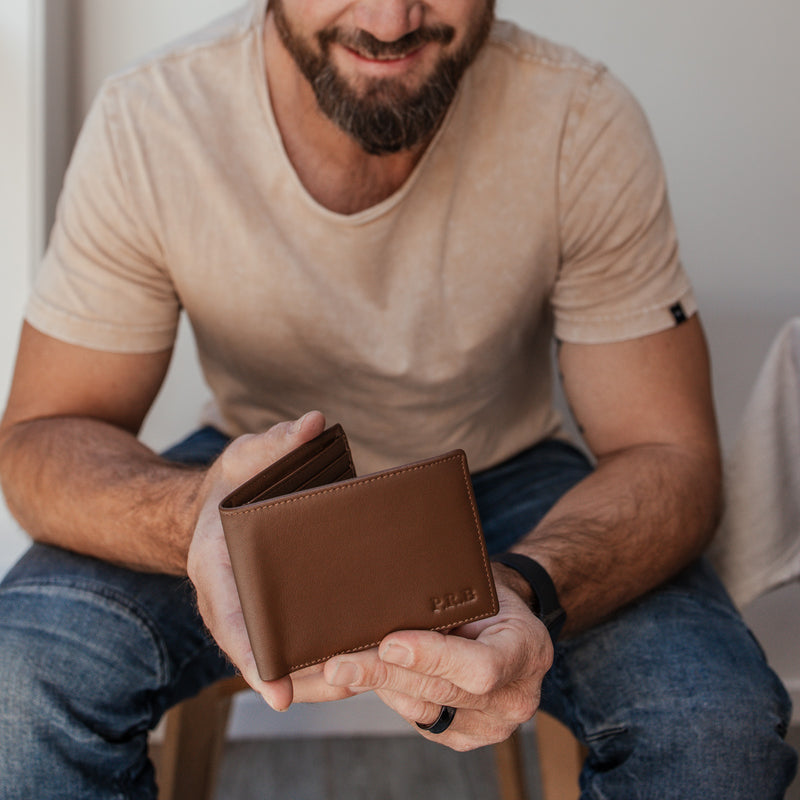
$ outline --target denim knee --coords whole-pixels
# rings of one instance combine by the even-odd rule
[[[752,687],[759,680],[729,684],[709,691],[708,686],[691,689],[674,687],[658,701],[628,709],[617,717],[614,725],[606,725],[587,732],[585,739],[589,753],[581,778],[582,800],[640,799],[683,800],[698,798],[705,800],[776,800],[783,797],[796,772],[797,756],[784,739],[790,712],[790,704],[783,687],[766,674],[760,688]]]
[[[0,682],[3,698],[0,707],[0,794],[3,798],[156,797],[152,768],[146,758],[147,733],[157,718],[147,694],[163,682],[164,659],[159,642],[149,625],[124,599],[86,585],[71,585],[55,580],[42,584],[20,582],[0,588]]]
[[[796,754],[784,741],[792,706],[784,687],[766,663],[761,650],[705,564],[699,564],[663,590],[652,593],[599,627],[559,644],[556,661],[543,687],[542,706],[569,724],[590,750],[581,778],[583,798],[639,798],[725,800],[782,798],[796,771]]]

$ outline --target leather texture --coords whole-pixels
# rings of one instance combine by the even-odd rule
[[[339,654],[374,647],[391,631],[406,629],[446,630],[498,613],[497,598],[464,452],[460,450],[404,466],[357,478],[344,432],[338,424],[270,466],[232,492],[220,505],[220,514],[248,633],[261,678],[270,681]]]

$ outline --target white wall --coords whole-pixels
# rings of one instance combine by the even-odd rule
[[[800,116],[796,75],[800,74],[800,49],[795,44],[800,25],[800,4],[795,0],[673,0],[668,3],[643,3],[639,0],[499,0],[499,12],[557,41],[567,42],[606,64],[634,90],[647,112],[664,156],[684,257],[697,289],[712,348],[719,415],[725,442],[729,441],[764,353],[783,320],[800,312],[800,263],[796,234],[800,216],[800,156],[796,153]],[[31,110],[35,78],[30,51],[31,24],[27,0],[3,0],[0,7],[0,102],[4,121],[0,129],[0,228],[6,259],[0,315],[0,390],[7,386],[27,271],[35,248],[28,233],[33,227]],[[239,4],[234,0],[38,0],[62,9],[69,3],[71,24],[75,25],[72,70],[76,119],[80,118],[103,76],[158,45]],[[181,433],[205,393],[193,364],[191,340],[183,333],[167,385],[143,433],[148,442],[159,447]],[[21,538],[0,517],[0,575],[20,546]],[[764,635],[779,640],[781,614],[771,609],[761,616],[779,624]]]
[[[39,196],[35,189],[36,153],[40,142],[34,121],[40,105],[39,73],[33,51],[39,32],[38,19],[32,10],[29,0],[4,0],[0,5],[0,158],[0,252],[2,256],[2,290],[0,296],[0,402],[5,403],[13,365],[23,305],[29,277],[35,258],[35,213]],[[0,504],[0,576],[24,548],[26,539],[6,511],[5,506]]]
[[[68,0],[74,4],[81,28],[77,34],[79,58],[77,101],[82,112],[86,111],[104,76],[136,60],[144,54],[242,5],[244,0],[111,0]]]

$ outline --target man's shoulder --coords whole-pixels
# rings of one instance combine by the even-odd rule
[[[162,85],[165,78],[169,81],[191,80],[199,74],[208,73],[213,75],[216,70],[224,71],[226,63],[231,64],[231,52],[248,40],[256,24],[252,3],[248,3],[194,31],[145,54],[125,67],[109,75],[104,82],[104,89],[114,88],[135,93],[137,87],[146,89],[151,83]]]
[[[582,74],[591,78],[606,72],[606,67],[601,63],[588,58],[572,48],[552,41],[524,29],[509,21],[498,20],[494,23],[488,43],[488,50],[495,58],[516,64],[520,68],[544,69],[567,74]]]

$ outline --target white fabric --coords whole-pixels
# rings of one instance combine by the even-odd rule
[[[726,509],[721,526],[710,552],[722,579],[736,604],[742,607],[760,595],[800,576],[800,316],[786,324],[776,338],[761,369],[741,422],[734,446],[727,461],[725,479]]]

